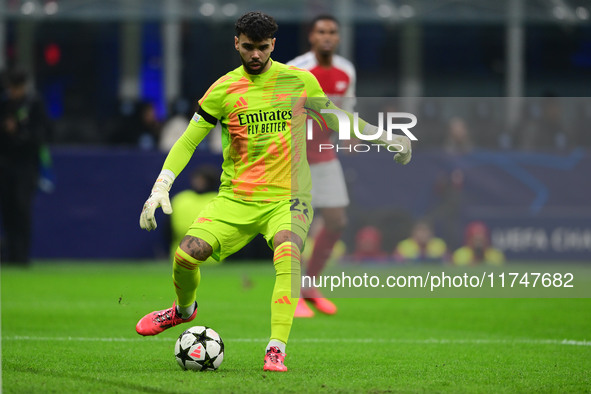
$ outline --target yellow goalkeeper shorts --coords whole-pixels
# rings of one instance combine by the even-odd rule
[[[240,200],[218,195],[210,203],[205,206],[188,230],[187,235],[200,238],[211,245],[213,249],[212,257],[218,261],[222,260],[241,249],[260,233],[264,236],[269,246],[273,251],[273,241],[275,234],[283,230],[288,230],[298,235],[304,243],[313,217],[313,212],[310,202],[296,198],[291,200],[268,202],[256,202]]]

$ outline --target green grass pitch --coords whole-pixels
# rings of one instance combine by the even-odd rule
[[[135,333],[135,323],[145,313],[170,306],[173,300],[170,263],[38,263],[29,269],[3,268],[1,273],[2,341],[2,389],[4,393],[43,393],[48,392],[115,393],[271,392],[276,393],[393,392],[591,392],[591,299],[336,299],[340,310],[337,316],[318,316],[312,319],[296,319],[287,351],[288,373],[263,373],[262,359],[269,332],[269,308],[274,276],[272,264],[230,263],[202,268],[202,281],[198,292],[199,312],[195,322],[175,327],[155,337],[143,338]],[[191,324],[210,326],[219,332],[225,343],[225,359],[219,371],[199,373],[181,370],[174,359],[173,350],[176,337]]]

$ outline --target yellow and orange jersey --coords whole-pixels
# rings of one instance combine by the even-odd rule
[[[200,108],[191,120],[187,129],[171,150],[163,166],[163,170],[170,170],[176,177],[187,164],[199,143],[219,120],[222,128],[223,158],[220,195],[250,201],[277,201],[297,198],[310,201],[311,180],[306,151],[306,122],[308,105],[318,108],[338,109],[326,96],[315,77],[309,71],[274,61],[266,72],[256,75],[248,74],[241,65],[220,78],[210,87],[199,101]],[[324,117],[332,130],[338,129],[335,116]],[[367,123],[359,119],[361,130]]]

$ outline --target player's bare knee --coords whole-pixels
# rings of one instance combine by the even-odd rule
[[[303,241],[300,236],[288,230],[282,230],[275,234],[273,241],[274,248],[276,248],[280,245],[285,242],[291,242],[297,245],[300,250],[302,249],[303,245]]]
[[[213,251],[213,247],[203,240],[203,239],[187,235],[182,239],[182,240],[179,246],[184,252],[188,254],[195,259],[200,261],[204,261],[212,255]]]

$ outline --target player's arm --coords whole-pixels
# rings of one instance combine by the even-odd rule
[[[408,164],[411,160],[412,152],[411,140],[405,135],[390,134],[392,138],[388,139],[388,134],[381,130],[376,126],[370,124],[359,118],[359,127],[362,134],[368,136],[378,136],[368,140],[381,145],[387,147],[389,151],[397,152],[394,156],[394,160],[398,163],[404,165]],[[349,119],[351,119],[353,115],[349,114]],[[353,124],[352,119],[350,124]],[[365,123],[363,126],[361,122]]]
[[[381,132],[377,126],[372,125],[360,118],[357,123],[360,133],[367,136],[376,136],[368,140],[387,147],[392,152],[398,152],[394,157],[395,161],[404,165],[410,162],[412,153],[411,143],[409,138],[403,135],[392,135],[391,139],[387,139],[387,133]],[[348,138],[355,134],[353,128],[355,124],[352,112],[338,107],[330,100],[326,96],[315,77],[310,73],[306,73],[301,75],[306,87],[306,94],[308,98],[306,101],[306,105],[322,113],[322,109],[337,111],[339,115],[343,114],[348,118],[350,127]],[[337,116],[329,116],[323,116],[329,129],[334,130],[339,130],[339,121]]]
[[[155,229],[157,225],[155,218],[155,211],[160,206],[165,214],[171,214],[172,210],[169,197],[169,192],[175,179],[185,167],[191,158],[197,146],[207,135],[217,122],[217,119],[210,115],[201,107],[198,112],[194,115],[185,131],[173,146],[168,154],[161,171],[153,187],[150,195],[143,207],[140,217],[140,227],[149,231]]]
[[[367,140],[387,147],[390,152],[398,152],[394,157],[395,161],[404,165],[410,163],[412,152],[411,141],[407,136],[392,134],[392,138],[388,139],[387,133],[380,131],[378,127],[371,124],[360,118],[355,122],[354,115],[350,112],[338,107],[330,100],[326,97],[322,98],[316,96],[308,99],[307,101],[312,108],[316,108],[320,113],[324,113],[323,117],[329,129],[334,130],[339,130],[339,116],[347,116],[350,127],[348,137],[351,138],[354,134],[353,128],[357,124],[360,133],[369,137]],[[335,111],[327,114],[326,110]]]

